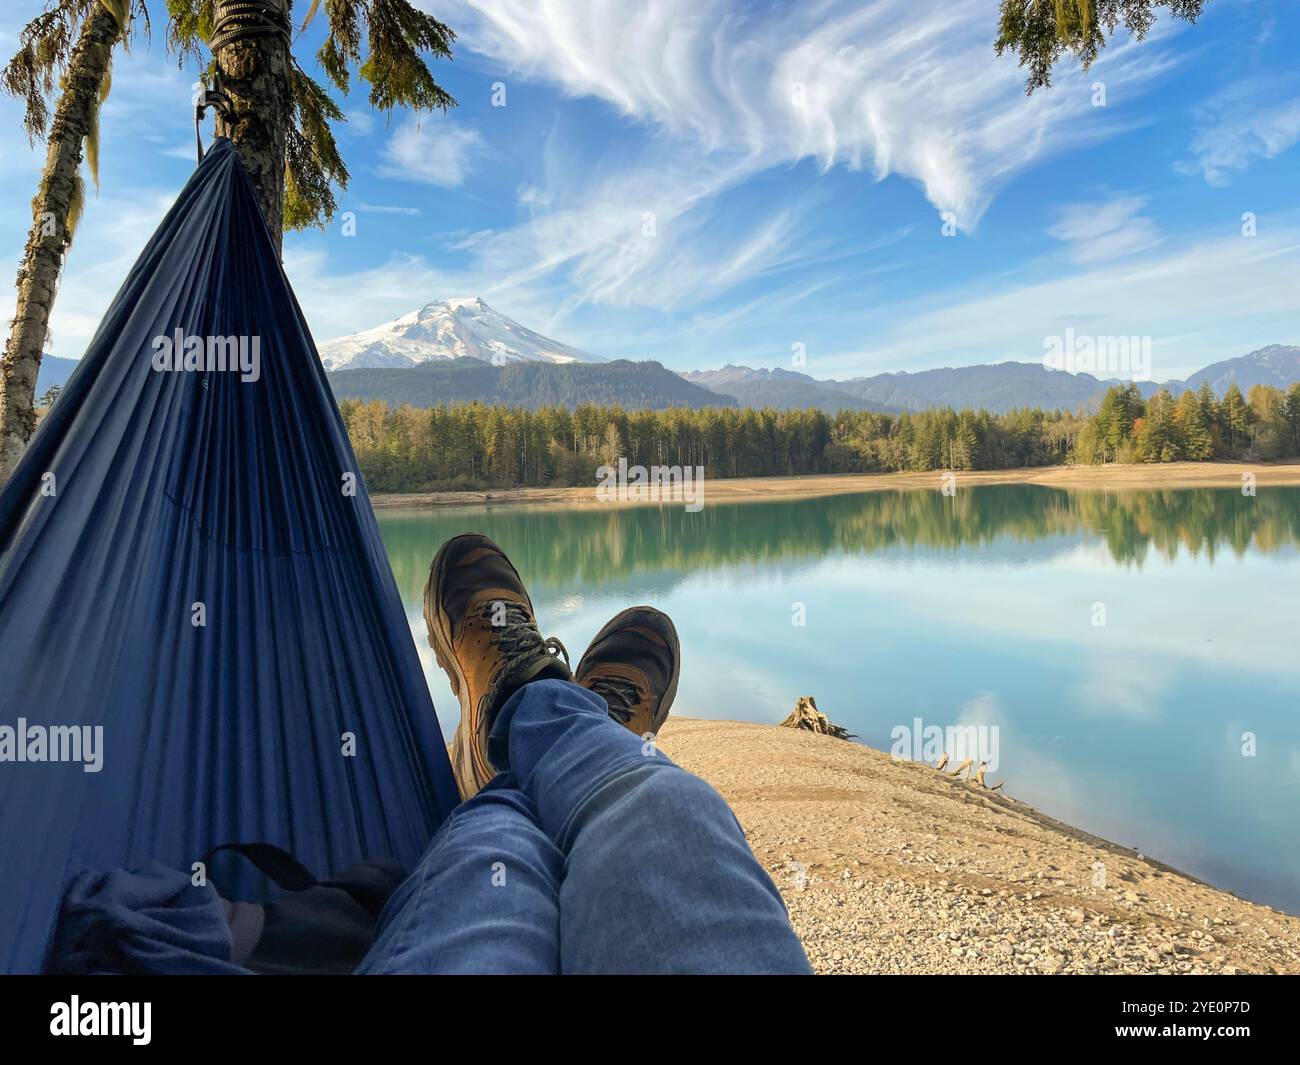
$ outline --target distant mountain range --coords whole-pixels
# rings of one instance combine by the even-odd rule
[[[820,408],[830,414],[842,409],[896,413],[939,406],[968,407],[1001,413],[1023,407],[1070,410],[1093,408],[1109,386],[1124,382],[1053,370],[1038,364],[1016,362],[887,374],[844,380],[819,380],[791,370],[727,366],[719,370],[673,373],[656,362],[567,363],[515,362],[498,367],[477,358],[430,359],[415,367],[341,370],[328,375],[337,396],[421,405],[470,401],[535,408],[544,405],[574,406],[586,402],[623,406],[628,409],[659,409],[672,406],[734,405],[786,409]],[[1165,383],[1175,395],[1207,381],[1220,397],[1233,382],[1246,391],[1257,383],[1283,388],[1300,379],[1300,348],[1276,345],[1207,367],[1186,379]],[[1139,381],[1139,389],[1148,397],[1162,385]]]
[[[698,392],[708,391],[722,402],[754,407],[876,410],[894,413],[940,406],[981,408],[1000,413],[1023,407],[1072,410],[1094,406],[1114,380],[1050,369],[1043,364],[1015,362],[884,374],[841,380],[820,380],[793,370],[726,365],[723,369],[679,372],[680,379],[700,390],[683,394],[669,383],[673,375],[657,364],[626,363],[614,374],[601,374],[601,358],[537,333],[489,307],[481,298],[438,299],[385,325],[320,344],[323,363],[336,373],[386,369],[390,374],[355,376],[335,384],[336,394],[417,403],[473,399],[530,406],[554,402],[570,406],[583,401],[616,403],[632,409],[708,405]],[[1207,380],[1219,395],[1234,381],[1245,391],[1259,382],[1283,387],[1300,378],[1300,347],[1275,345],[1209,366],[1183,381],[1166,382],[1175,394]],[[513,364],[565,364],[568,374],[521,376],[483,374],[473,360],[507,369]],[[447,366],[462,363],[440,375],[416,374],[432,364]],[[1160,384],[1140,381],[1142,393],[1150,396]],[[654,368],[641,373],[630,369],[640,364]]]
[[[1118,380],[1052,370],[1040,364],[1011,362],[995,364],[885,374],[844,380],[822,380],[784,369],[755,369],[729,365],[719,370],[684,372],[684,379],[737,399],[744,406],[769,406],[786,409],[814,406],[830,412],[840,409],[868,409],[884,411],[921,410],[936,406],[967,407],[1002,412],[1025,407],[1072,410],[1092,406]],[[1163,383],[1176,395],[1207,381],[1220,397],[1233,382],[1245,391],[1257,383],[1283,388],[1300,379],[1300,347],[1276,345],[1210,365],[1186,379]],[[1139,389],[1147,397],[1163,386],[1159,382],[1139,382]]]
[[[1203,382],[1208,382],[1212,390],[1220,396],[1235,382],[1244,393],[1258,383],[1286,390],[1293,381],[1300,380],[1300,347],[1285,345],[1271,345],[1246,355],[1218,362],[1204,368],[1182,382],[1172,381],[1166,383],[1172,393],[1188,389],[1198,389]]]
[[[439,299],[383,325],[319,344],[319,351],[336,396],[429,406],[441,402],[478,402],[534,408],[545,405],[573,406],[588,402],[638,409],[716,406],[772,407],[777,409],[872,410],[893,413],[942,406],[984,409],[1000,413],[1023,407],[1071,410],[1094,407],[1109,386],[1123,382],[1050,369],[1039,363],[1012,362],[824,380],[793,370],[728,365],[716,370],[674,372],[653,361],[607,360],[533,331],[487,305],[480,297]],[[1212,364],[1185,379],[1165,383],[1175,395],[1207,382],[1220,397],[1233,382],[1244,391],[1259,383],[1284,388],[1300,378],[1300,346],[1274,345]],[[53,384],[64,384],[76,361],[45,356],[38,381],[37,397]],[[1161,384],[1138,382],[1143,395],[1151,395]]]
[[[473,358],[428,361],[414,367],[346,369],[328,374],[328,378],[337,399],[383,400],[394,406],[405,403],[428,408],[442,402],[472,402],[535,409],[542,406],[562,406],[571,409],[583,403],[621,406],[628,409],[660,409],[675,407],[737,406],[736,399],[716,393],[683,379],[657,362],[620,360],[586,364],[553,364],[542,362],[515,362],[499,366]]]
[[[768,406],[780,409],[818,408],[830,413],[843,409],[863,409],[889,411],[903,410],[901,406],[856,397],[842,388],[839,382],[816,380],[808,375],[785,369],[753,369],[741,366],[728,365],[719,370],[682,372],[681,376],[686,380],[720,394],[732,396],[743,406],[759,408]]]
[[[541,335],[489,307],[480,297],[438,299],[378,327],[331,340],[319,345],[320,356],[327,370],[413,367],[427,362],[469,357],[498,366],[516,362],[573,363],[600,363],[604,359]]]

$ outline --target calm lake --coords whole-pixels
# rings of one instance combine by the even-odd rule
[[[380,524],[446,737],[455,728],[459,708],[425,641],[420,601],[431,557],[445,539],[463,531],[485,532],[505,548],[530,588],[543,633],[560,637],[576,662],[592,635],[617,610],[637,602],[657,606],[673,616],[683,643],[682,677],[674,714],[777,723],[801,694],[814,694],[820,709],[871,746],[889,751],[899,726],[995,725],[997,764],[988,781],[1005,779],[1008,794],[1069,822],[1255,900],[1300,914],[1300,554],[1300,488],[1261,488],[1255,498],[1234,489],[1097,492],[1010,485],[963,489],[954,497],[921,490],[707,506],[690,514],[680,505],[468,508],[380,512]]]

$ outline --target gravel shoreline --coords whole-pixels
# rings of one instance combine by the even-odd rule
[[[716,787],[731,804],[757,854],[783,893],[794,925],[818,973],[1143,973],[1300,973],[1300,919],[1218,890],[1144,856],[1064,824],[1010,798],[855,743],[772,726],[672,717],[659,742],[669,756]]]

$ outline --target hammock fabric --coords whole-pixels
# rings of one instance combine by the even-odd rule
[[[428,690],[371,508],[324,372],[245,173],[229,141],[218,140],[136,262],[79,365],[0,497],[0,931],[0,972],[40,969],[67,882],[83,869],[131,868],[155,861],[186,871],[215,844],[257,841],[279,844],[319,876],[379,856],[412,867],[458,797]],[[258,374],[226,370],[158,370],[160,338],[259,338]],[[103,726],[100,771],[87,773],[89,747],[74,761],[32,761],[54,750],[75,758],[75,739],[59,726]],[[265,885],[235,864],[215,881],[228,897],[256,899]]]

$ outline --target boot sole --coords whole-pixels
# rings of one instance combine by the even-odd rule
[[[475,790],[481,789],[496,773],[479,742],[481,722],[478,707],[470,704],[468,697],[468,684],[453,649],[451,621],[442,608],[441,591],[445,576],[448,550],[459,536],[446,542],[434,557],[424,599],[424,617],[429,634],[429,643],[435,654],[435,659],[447,675],[461,708],[461,719],[456,732],[464,731],[464,743],[468,746]],[[531,600],[514,565],[495,542],[483,536],[486,544],[499,552],[514,571],[530,614],[535,615]],[[478,779],[481,775],[485,778],[482,784]]]
[[[441,608],[441,593],[448,550],[452,540],[442,546],[431,564],[430,579],[425,592],[423,614],[428,631],[428,641],[435,654],[435,659],[448,677],[450,685],[460,704],[461,716],[457,731],[464,730],[469,743],[471,765],[475,765],[476,746],[472,739],[477,735],[476,711],[467,700],[468,685],[452,648],[451,622]]]

